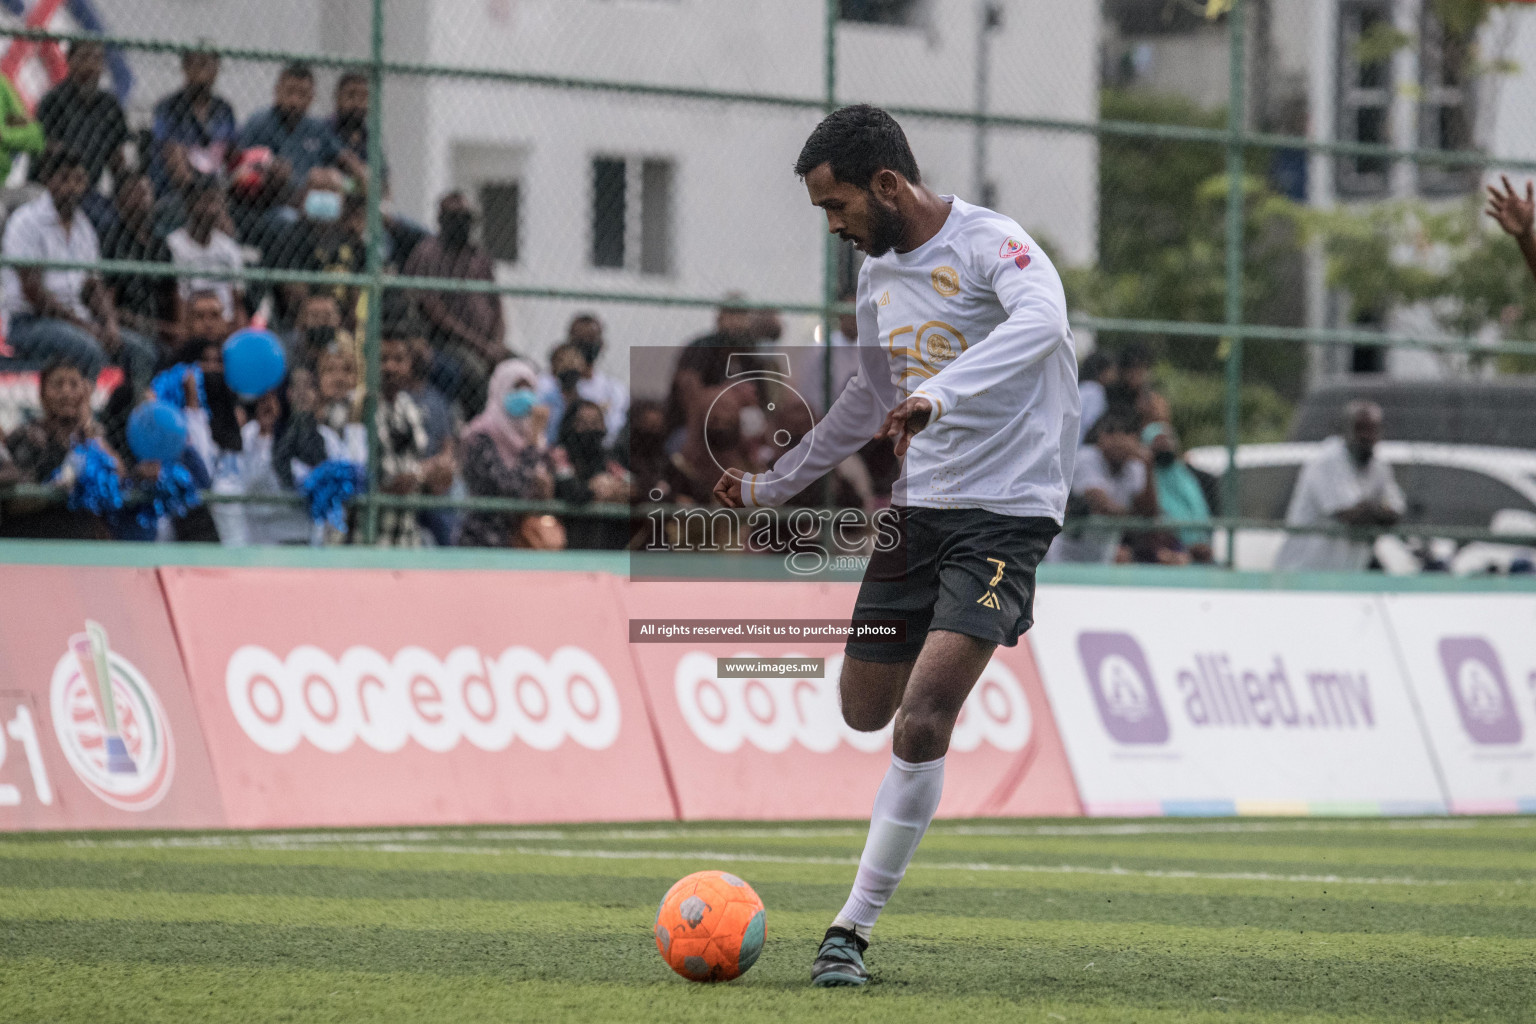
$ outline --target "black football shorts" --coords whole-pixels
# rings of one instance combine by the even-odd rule
[[[852,617],[854,621],[897,620],[906,622],[905,637],[899,642],[849,639],[845,654],[865,661],[889,663],[915,660],[930,630],[948,630],[1011,648],[1032,624],[1036,569],[1061,526],[1050,518],[1007,516],[979,509],[938,509],[897,506],[899,544],[887,551],[875,551],[867,568]]]

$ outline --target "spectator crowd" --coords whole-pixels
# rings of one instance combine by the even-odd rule
[[[382,294],[379,391],[368,424],[363,379],[368,294],[346,277],[368,269],[368,77],[341,74],[328,118],[315,115],[315,75],[302,63],[280,69],[269,106],[242,119],[218,90],[220,57],[207,51],[182,56],[183,85],[154,105],[152,126],[136,138],[116,97],[102,86],[106,51],[95,41],[77,41],[67,49],[68,74],[40,101],[35,119],[1,76],[0,171],[26,153],[30,184],[8,203],[0,250],[7,259],[57,261],[62,268],[6,267],[0,274],[0,319],[11,360],[39,367],[40,414],[0,441],[0,484],[68,484],[76,447],[92,441],[110,455],[126,483],[153,481],[164,467],[136,459],[126,440],[127,418],[140,403],[165,395],[166,373],[189,426],[183,466],[199,488],[236,500],[162,515],[150,526],[35,497],[0,500],[0,536],[192,539],[242,543],[357,542],[356,512],[346,528],[314,522],[295,496],[316,466],[337,460],[365,466],[376,448],[377,487],[387,495],[513,498],[534,502],[711,504],[722,464],[758,472],[809,432],[823,395],[821,348],[795,370],[798,392],[766,375],[735,383],[783,333],[778,314],[728,298],[711,331],[678,350],[666,401],[631,401],[625,383],[599,370],[605,326],[594,314],[578,314],[542,365],[510,348],[500,297],[489,291],[412,288],[410,278],[493,282],[493,258],[476,239],[476,210],[459,191],[440,197],[434,232],[382,206],[382,268],[396,279]],[[1081,430],[1065,531],[1050,550],[1049,560],[1179,565],[1212,561],[1210,520],[1219,510],[1219,482],[1185,462],[1166,399],[1152,387],[1150,354],[1134,344],[1113,357],[1093,352],[1080,365]],[[633,518],[506,513],[466,501],[423,508],[404,500],[380,509],[371,532],[378,544],[621,548],[645,541],[638,509]],[[1381,411],[1352,407],[1346,433],[1304,477],[1290,512],[1294,524],[1390,525],[1404,504],[1389,471],[1371,456]],[[234,394],[223,378],[222,345],[233,332],[251,325],[272,329],[285,348],[287,375],[279,389],[254,399]],[[888,442],[873,442],[796,501],[874,508],[888,501],[899,467]],[[1335,537],[1296,537],[1281,556],[1282,565],[1343,568],[1363,564],[1359,543]],[[845,315],[830,339],[828,394],[838,393],[853,370],[857,325]],[[1088,523],[1089,516],[1161,517],[1180,526],[1126,531]],[[1531,203],[1509,190],[1506,230],[1531,238]],[[304,281],[242,282],[235,274],[248,267],[304,273]],[[95,382],[107,370],[118,383],[99,416],[90,405]]]
[[[1209,521],[1219,506],[1219,481],[1185,462],[1168,400],[1151,386],[1152,359],[1145,348],[1132,344],[1113,358],[1097,350],[1084,358],[1079,368],[1080,431],[1065,528],[1046,555],[1049,561],[1181,565],[1212,562],[1211,530],[1198,525]],[[1164,519],[1185,525],[1175,528],[1125,531],[1082,524],[1082,518],[1091,516],[1131,516]]]
[[[367,76],[346,72],[336,84],[330,117],[315,114],[315,73],[304,64],[289,64],[276,75],[271,105],[242,119],[218,90],[220,57],[192,51],[181,58],[183,85],[154,105],[152,126],[136,138],[116,97],[102,85],[106,51],[95,41],[76,41],[67,48],[67,75],[40,100],[34,119],[8,82],[0,86],[0,163],[28,155],[28,185],[8,192],[0,250],[6,258],[64,263],[62,268],[7,267],[0,275],[1,365],[39,369],[39,413],[0,441],[0,484],[68,485],[73,451],[90,441],[109,454],[125,485],[155,480],[165,467],[137,459],[127,441],[127,419],[142,402],[165,397],[168,372],[186,419],[188,443],[181,460],[196,485],[219,496],[272,500],[224,502],[158,518],[152,529],[35,496],[0,500],[0,536],[197,539],[239,544],[357,541],[356,514],[346,530],[314,524],[295,496],[314,467],[336,459],[364,466],[374,444],[382,493],[611,503],[631,500],[630,436],[657,444],[639,459],[654,468],[666,462],[659,404],[630,409],[626,384],[595,369],[604,349],[603,323],[583,313],[541,367],[510,349],[499,295],[407,287],[408,277],[492,282],[492,257],[475,239],[476,211],[461,192],[440,198],[435,232],[385,209],[380,245],[384,272],[401,280],[384,291],[379,385],[372,424],[365,422],[363,341],[368,320],[367,292],[344,279],[330,285],[325,274],[356,275],[367,270]],[[413,508],[404,502],[380,511],[374,534],[385,545],[625,546],[631,532],[626,521]],[[287,375],[279,389],[254,399],[234,394],[223,378],[222,345],[233,332],[252,325],[272,330],[285,348]],[[240,281],[246,267],[304,273],[302,282]],[[90,402],[98,380],[119,382],[98,414]]]

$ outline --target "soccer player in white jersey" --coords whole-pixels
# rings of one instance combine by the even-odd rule
[[[907,636],[901,644],[849,641],[839,683],[843,717],[856,730],[878,731],[895,719],[892,763],[875,797],[870,829],[850,897],[826,933],[811,972],[816,986],[863,985],[869,978],[863,962],[872,927],[900,881],[939,804],[946,752],[959,711],[997,645],[1013,646],[1032,623],[1035,569],[1062,523],[1072,475],[1079,416],[1075,355],[1060,278],[1047,257],[1013,219],[925,188],[904,131],[885,111],[860,104],[831,113],[811,134],[794,168],[832,231],[866,253],[856,291],[859,369],[819,424],[764,474],[725,473],[714,493],[728,507],[777,506],[875,438],[891,438],[904,464],[892,496],[902,539],[896,550],[873,555],[856,603],[854,620],[905,620]]]

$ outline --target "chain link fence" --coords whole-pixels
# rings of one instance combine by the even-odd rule
[[[389,0],[241,5],[228,0],[132,0],[96,10],[85,0],[0,2],[1,68],[14,85],[0,147],[10,162],[3,267],[7,355],[0,359],[0,418],[20,479],[0,513],[0,534],[101,535],[98,518],[45,503],[72,444],[96,429],[151,505],[157,466],[137,467],[126,429],[139,400],[173,369],[189,412],[208,511],[137,519],[140,534],[245,543],[351,542],[641,547],[646,508],[708,501],[718,470],[701,460],[689,434],[716,426],[680,407],[675,371],[690,342],[781,346],[815,416],[846,381],[857,255],[832,241],[789,166],[825,112],[853,101],[883,105],[902,122],[929,184],[1012,215],[1062,268],[1083,365],[1152,442],[1160,422],[1202,482],[1202,503],[1167,503],[1160,524],[1076,518],[1089,527],[1185,537],[1134,555],[1182,562],[1196,544],[1227,564],[1279,542],[1298,470],[1352,397],[1377,398],[1409,506],[1394,529],[1329,524],[1291,529],[1370,538],[1391,533],[1426,566],[1478,542],[1536,541],[1536,474],[1515,449],[1536,449],[1530,388],[1536,299],[1519,247],[1482,214],[1482,185],[1536,171],[1536,134],[1519,125],[1536,45],[1536,12],[1480,0],[1311,0],[1281,9],[1276,0],[780,0],[741,6],[674,0]],[[230,393],[218,363],[223,336],[254,321],[282,339],[288,373],[281,387],[255,402]],[[816,502],[874,507],[887,500],[896,462],[873,446],[813,490]],[[303,481],[325,461],[366,467],[344,517],[316,526]],[[508,436],[501,412],[520,382],[532,388],[539,445]],[[98,242],[94,252],[44,215],[72,196]],[[804,431],[760,410],[739,422],[748,432]],[[81,379],[38,380],[44,364],[62,357]],[[1511,449],[1476,461],[1440,442]]]

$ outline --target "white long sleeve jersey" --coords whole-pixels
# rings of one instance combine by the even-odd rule
[[[766,473],[744,475],[741,495],[746,506],[776,506],[789,499],[867,443],[890,410],[911,394],[927,398],[935,409],[926,428],[914,435],[893,493],[893,504],[932,508],[978,508],[1005,515],[1047,517],[1062,522],[1071,481],[1080,414],[1075,354],[1060,277],[1049,259],[1011,218],[945,195],[952,210],[938,234],[916,250],[865,259],[859,276],[857,298],[859,369],[822,420]]]

